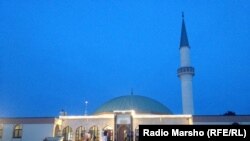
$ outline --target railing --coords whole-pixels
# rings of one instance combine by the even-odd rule
[[[189,74],[194,75],[195,73],[195,71],[193,67],[188,67],[190,66],[186,67],[180,67],[177,71],[178,76],[182,75],[183,74]]]

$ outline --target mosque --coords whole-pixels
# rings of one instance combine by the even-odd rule
[[[231,124],[246,124],[250,125],[250,115],[237,115],[233,116],[219,115],[194,115],[192,88],[192,78],[194,77],[195,71],[194,67],[192,67],[190,57],[190,49],[185,24],[184,17],[183,15],[182,21],[180,45],[179,49],[180,53],[180,66],[177,70],[177,74],[181,82],[182,104],[183,114],[177,115],[173,113],[170,109],[163,104],[152,98],[133,94],[124,96],[116,97],[108,101],[98,108],[96,110],[92,115],[87,115],[71,116],[62,111],[59,117],[51,117],[7,118],[0,118],[0,141],[87,141],[138,141],[139,137],[139,125],[183,125],[216,124],[230,125]]]

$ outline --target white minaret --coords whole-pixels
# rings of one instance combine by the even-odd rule
[[[183,114],[189,114],[193,115],[194,113],[193,103],[192,86],[192,79],[194,75],[194,69],[191,65],[190,54],[190,48],[188,40],[187,35],[184,18],[184,14],[182,14],[182,27],[181,31],[180,50],[180,66],[178,70],[177,71],[179,79],[180,77],[181,83],[182,100]]]

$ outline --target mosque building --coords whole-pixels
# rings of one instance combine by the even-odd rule
[[[72,116],[68,115],[63,111],[61,112],[59,117],[51,117],[7,118],[0,118],[0,141],[83,141],[87,140],[92,141],[138,141],[139,135],[139,125],[184,125],[217,124],[229,125],[232,124],[250,124],[250,115],[237,115],[233,116],[217,115],[194,115],[192,87],[192,79],[195,73],[195,68],[191,65],[190,54],[190,48],[184,20],[184,16],[182,16],[182,21],[180,45],[179,49],[180,53],[180,66],[177,71],[177,74],[181,82],[182,104],[183,110],[183,114],[177,115],[173,113],[170,109],[163,104],[149,97],[131,94],[114,98],[108,101],[98,108],[96,110],[92,115],[86,115]]]

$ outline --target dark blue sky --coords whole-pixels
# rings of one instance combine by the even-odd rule
[[[188,37],[191,48],[191,57],[192,63],[196,70],[196,74],[193,80],[195,114],[222,114],[229,110],[233,111],[237,114],[250,114],[250,81],[250,0],[213,0],[207,1],[199,0],[195,1],[187,0],[76,0],[27,0],[23,1],[15,0],[0,0],[0,116],[57,116],[60,110],[65,109],[70,115],[79,115],[84,113],[84,98],[88,100],[88,113],[92,112],[99,106],[108,100],[118,96],[129,95],[132,87],[135,94],[150,97],[161,102],[171,109],[174,113],[178,114],[182,113],[181,102],[180,82],[176,74],[180,59],[179,54],[179,45],[181,26],[181,12],[184,11]]]

